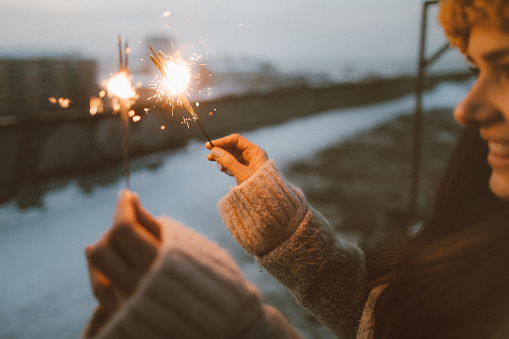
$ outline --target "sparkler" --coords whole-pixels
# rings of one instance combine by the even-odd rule
[[[129,123],[129,110],[131,106],[131,101],[135,98],[136,93],[130,82],[128,67],[128,45],[126,41],[125,45],[125,49],[122,51],[122,41],[120,36],[118,37],[119,57],[119,72],[109,79],[107,84],[108,94],[113,97],[113,108],[116,112],[120,112],[123,129],[123,153],[126,188],[130,190],[130,181],[129,160],[128,145]]]
[[[213,148],[214,146],[210,138],[204,128],[198,116],[189,102],[184,92],[187,86],[190,76],[187,66],[183,60],[177,60],[170,63],[165,62],[161,53],[157,53],[149,46],[150,50],[154,54],[149,57],[158,69],[165,80],[164,84],[170,95],[177,96],[184,107],[190,114],[193,120],[196,122],[203,134],[210,143]]]

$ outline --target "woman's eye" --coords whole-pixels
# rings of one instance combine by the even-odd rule
[[[466,61],[465,59],[465,64],[473,75],[477,78],[479,77],[480,71],[479,67],[477,67],[471,58],[467,57]]]
[[[471,65],[468,65],[468,67],[471,73],[475,75],[475,77],[478,77],[480,73],[480,72],[479,68]],[[508,70],[509,72],[509,69]]]

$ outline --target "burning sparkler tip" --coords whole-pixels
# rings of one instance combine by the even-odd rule
[[[183,118],[182,124],[186,124],[189,129],[189,121],[194,120],[198,125],[203,134],[212,145],[211,140],[205,130],[193,108],[186,96],[185,90],[186,90],[189,84],[191,77],[190,69],[188,64],[178,56],[166,62],[161,52],[155,53],[155,52],[150,45],[149,47],[153,55],[150,56],[151,60],[161,73],[163,79],[157,88],[159,93],[158,97],[167,97],[171,102],[172,110],[173,108],[173,103],[176,97],[181,105],[191,114],[191,118]],[[196,102],[195,104],[197,108],[200,104]]]

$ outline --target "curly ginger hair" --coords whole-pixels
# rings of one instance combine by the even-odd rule
[[[498,25],[503,30],[509,32],[509,0],[440,0],[440,11],[438,17],[439,21],[444,29],[445,33],[451,44],[459,48],[462,53],[466,53],[471,29],[473,25],[487,23]]]

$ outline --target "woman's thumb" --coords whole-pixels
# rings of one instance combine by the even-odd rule
[[[132,220],[135,220],[135,213],[131,201],[132,197],[132,193],[128,190],[125,189],[120,191],[118,195],[116,207],[114,213],[114,223],[115,225],[132,222]]]

